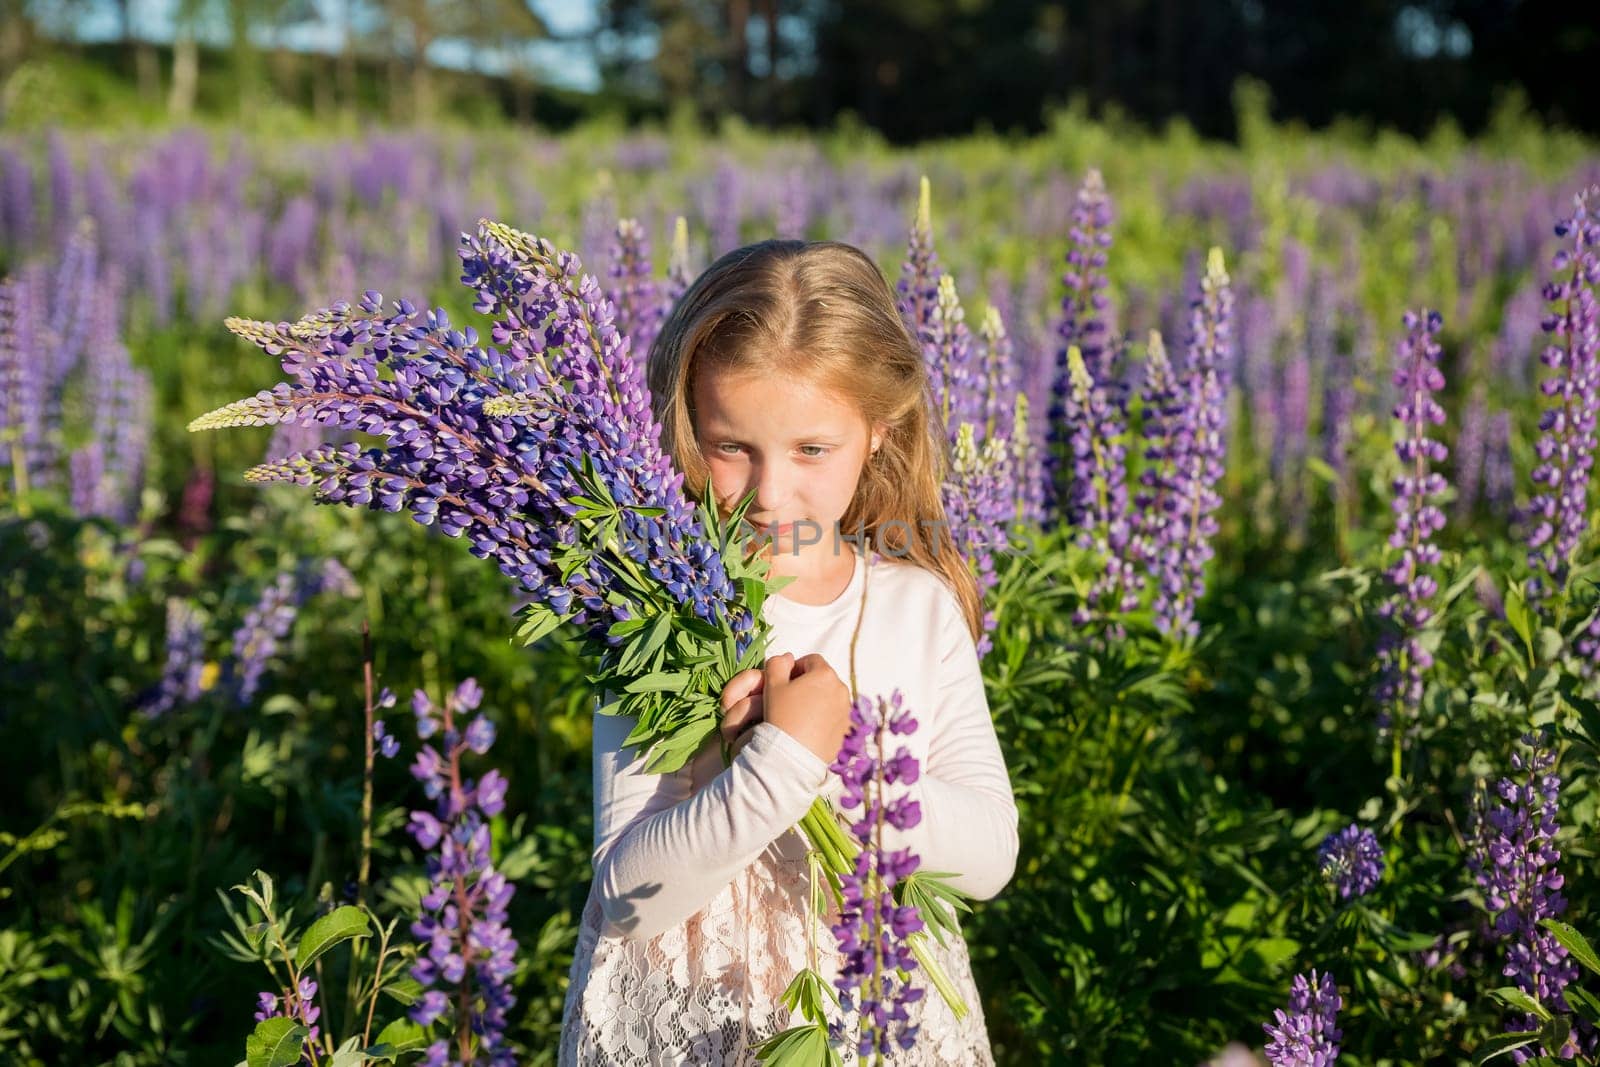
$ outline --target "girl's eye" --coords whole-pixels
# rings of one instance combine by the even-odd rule
[[[808,445],[799,447],[806,458],[821,458],[829,453],[827,446]],[[731,443],[722,443],[717,446],[718,455],[735,455],[743,450],[743,446]]]

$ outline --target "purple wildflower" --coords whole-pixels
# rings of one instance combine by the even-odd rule
[[[622,641],[607,630],[635,615],[637,594],[624,591],[624,575],[648,573],[677,603],[708,623],[731,626],[747,645],[755,619],[735,602],[736,592],[682,487],[682,477],[663,450],[638,365],[629,358],[593,277],[580,275],[577,258],[533,237],[485,220],[477,237],[462,236],[463,281],[478,292],[477,311],[499,313],[493,335],[507,350],[478,346],[475,330],[454,330],[442,310],[420,313],[406,300],[385,317],[380,294],[369,292],[357,309],[341,303],[292,325],[229,320],[229,328],[279,356],[295,379],[194,421],[194,429],[306,419],[385,437],[382,447],[328,446],[250,471],[252,480],[316,482],[318,499],[387,511],[409,510],[417,521],[469,539],[472,553],[493,560],[548,610],[614,646]],[[582,499],[598,492],[616,501],[618,526],[599,548],[580,543]]]
[[[666,281],[662,287],[657,318],[663,323],[694,280],[696,272],[691,265],[689,247],[687,221],[682,215],[675,218],[672,249],[670,254]],[[647,353],[638,353],[641,360]]]
[[[1274,1009],[1275,1022],[1262,1025],[1270,1039],[1265,1048],[1266,1056],[1273,1067],[1328,1067],[1337,1061],[1342,1032],[1337,1026],[1337,1013],[1343,1004],[1332,976],[1312,969],[1308,975],[1297,975],[1292,982],[1287,1013],[1281,1009]]]
[[[1516,482],[1515,469],[1511,446],[1512,423],[1510,411],[1502,410],[1494,413],[1489,422],[1483,474],[1484,493],[1493,514],[1506,519],[1512,515],[1515,505]]]
[[[379,719],[374,721],[372,729],[373,740],[377,742],[379,754],[384,758],[391,759],[399,753],[399,743],[398,738],[388,732],[385,720]]]
[[[232,644],[232,657],[228,666],[228,678],[238,706],[244,707],[253,700],[271,657],[275,654],[281,641],[288,635],[296,616],[296,585],[292,571],[282,571],[267,585],[234,634]]]
[[[1600,202],[1600,186],[1576,195],[1573,215],[1557,224],[1556,233],[1570,246],[1561,248],[1551,260],[1552,279],[1543,291],[1550,308],[1542,327],[1552,337],[1539,358],[1554,373],[1539,383],[1541,391],[1553,401],[1540,418],[1541,436],[1535,450],[1539,461],[1530,475],[1538,490],[1520,516],[1528,529],[1528,564],[1535,574],[1527,581],[1530,598],[1557,596],[1564,593],[1572,560],[1588,522],[1588,485],[1594,460],[1597,418],[1600,414],[1600,302],[1595,291],[1600,284],[1600,219],[1591,212],[1591,196]]]
[[[166,638],[166,660],[161,678],[154,693],[140,706],[141,713],[148,718],[157,718],[181,705],[193,703],[200,698],[204,665],[204,634],[202,617],[192,605],[178,598],[171,598],[167,605]]]
[[[917,213],[909,236],[907,257],[902,266],[901,276],[896,284],[898,308],[908,330],[921,347],[931,377],[937,369],[940,333],[939,284],[943,274],[933,245],[930,184],[924,175],[921,182]],[[943,404],[941,394],[936,390],[934,394]]]
[[[1218,529],[1215,513],[1222,503],[1218,489],[1223,476],[1227,441],[1226,428],[1232,292],[1221,249],[1210,250],[1198,297],[1191,304],[1186,363],[1178,376],[1179,422],[1171,436],[1172,466],[1165,506],[1171,509],[1167,521],[1159,527],[1159,552],[1155,562],[1159,582],[1153,605],[1158,630],[1181,637],[1194,637],[1199,631],[1193,615],[1205,588],[1204,569],[1213,554],[1212,541]]]
[[[1408,333],[1398,349],[1398,363],[1393,380],[1403,395],[1392,413],[1402,426],[1402,436],[1395,448],[1402,470],[1393,483],[1396,524],[1388,543],[1401,554],[1385,573],[1395,589],[1377,611],[1389,624],[1378,641],[1379,679],[1374,693],[1381,707],[1380,727],[1386,730],[1418,709],[1422,698],[1424,673],[1433,661],[1421,638],[1433,615],[1432,600],[1439,586],[1431,570],[1440,560],[1440,550],[1431,539],[1445,524],[1445,516],[1435,502],[1448,486],[1444,476],[1431,468],[1448,457],[1448,447],[1428,435],[1430,426],[1444,423],[1445,413],[1433,395],[1445,386],[1438,362],[1441,350],[1435,338],[1442,320],[1436,311],[1407,312],[1404,320]]]
[[[1556,866],[1562,855],[1555,846],[1561,784],[1554,753],[1539,736],[1529,734],[1521,739],[1527,750],[1513,752],[1511,762],[1514,774],[1500,779],[1493,790],[1499,802],[1492,804],[1480,796],[1473,845],[1466,862],[1482,892],[1492,924],[1488,931],[1490,939],[1506,943],[1504,971],[1524,991],[1555,1012],[1569,1011],[1563,989],[1578,977],[1578,967],[1561,944],[1539,922],[1560,915],[1566,910],[1562,875]],[[1529,1014],[1512,1019],[1508,1031],[1538,1030],[1537,1020]],[[1559,1054],[1570,1059],[1576,1048],[1571,1044]],[[1519,1050],[1513,1053],[1519,1063],[1530,1057]]]
[[[888,1055],[892,1046],[907,1050],[914,1045],[918,1027],[911,1023],[908,1007],[921,999],[925,992],[898,975],[918,967],[906,940],[925,926],[915,907],[896,905],[892,887],[917,870],[919,859],[907,849],[887,850],[884,846],[884,823],[904,832],[920,823],[920,805],[905,791],[891,798],[886,786],[907,786],[917,781],[919,766],[902,744],[893,757],[886,756],[889,737],[910,735],[918,725],[897,689],[887,700],[859,697],[851,708],[851,728],[831,768],[846,786],[840,802],[846,810],[861,809],[860,817],[851,823],[852,833],[862,846],[853,872],[842,875],[843,899],[839,922],[831,928],[844,960],[835,982],[843,1009],[859,1012],[858,1053]],[[832,1023],[829,1030],[836,1039],[842,1035],[843,1024]]]
[[[1146,566],[1156,558],[1158,545],[1166,527],[1175,520],[1176,505],[1172,498],[1175,468],[1183,444],[1177,437],[1184,429],[1183,418],[1187,405],[1182,401],[1161,333],[1151,330],[1141,388],[1141,435],[1146,443],[1143,453],[1144,464],[1140,472],[1139,488],[1134,497],[1135,517],[1135,536],[1131,547],[1133,560]]]
[[[409,828],[418,845],[429,853],[425,862],[431,888],[422,899],[423,914],[410,926],[421,952],[410,973],[425,989],[410,1010],[413,1022],[426,1026],[448,1017],[459,1058],[449,1058],[450,1041],[436,1041],[428,1054],[440,1063],[508,1065],[516,1061],[505,1036],[509,1011],[516,1002],[510,987],[517,945],[507,927],[507,909],[515,888],[492,866],[490,819],[504,809],[505,779],[492,769],[476,783],[462,775],[461,758],[472,744],[458,729],[458,717],[476,709],[483,695],[474,679],[466,679],[436,708],[419,689],[412,702],[418,713],[419,736],[425,740],[437,731],[422,732],[423,720],[435,721],[446,748],[442,754],[430,744],[422,745],[412,771],[436,801],[432,811],[412,811]],[[477,726],[488,721],[480,715],[466,732],[492,744],[494,731]]]
[[[1107,267],[1113,209],[1098,170],[1090,169],[1077,196],[1067,254],[1056,366],[1048,419],[1050,448],[1048,465],[1054,510],[1070,525],[1094,525],[1094,516],[1106,510],[1105,502],[1095,508],[1102,489],[1109,491],[1111,510],[1126,509],[1121,473],[1126,396],[1112,365],[1115,357],[1106,320],[1109,306]],[[1077,347],[1086,372],[1091,400],[1084,404],[1068,353]],[[1102,473],[1116,469],[1117,475],[1112,483],[1098,487],[1090,453],[1100,453]]]
[[[1454,511],[1458,519],[1465,520],[1471,517],[1477,503],[1484,470],[1489,416],[1487,408],[1487,394],[1483,382],[1474,385],[1463,409],[1455,451],[1456,460],[1455,464],[1457,495]]]
[[[1373,832],[1353,823],[1343,830],[1328,834],[1320,846],[1318,854],[1321,873],[1337,891],[1341,899],[1363,896],[1375,888],[1382,876],[1384,868],[1383,852]]]
[[[1078,544],[1102,554],[1108,571],[1096,581],[1087,600],[1075,614],[1075,622],[1086,625],[1099,609],[1107,606],[1112,613],[1126,612],[1135,608],[1143,577],[1130,556],[1131,527],[1124,481],[1123,446],[1117,439],[1120,423],[1111,413],[1105,393],[1094,384],[1080,351],[1075,345],[1068,350],[1068,367],[1071,380],[1069,406],[1078,420],[1071,435],[1076,473],[1073,482],[1085,495],[1078,523]],[[1118,624],[1112,624],[1113,635],[1121,630]]]
[[[942,272],[937,279],[937,294],[931,329],[923,345],[935,406],[949,441],[953,444],[962,423],[985,424],[984,382],[982,371],[977,365],[972,339],[952,276]]]
[[[994,563],[995,553],[1006,545],[1008,525],[1014,513],[1012,461],[1007,440],[991,438],[979,449],[972,424],[964,422],[960,426],[952,454],[950,475],[942,489],[946,513],[957,549],[976,575],[980,599],[986,598],[998,581]],[[993,612],[986,610],[977,649],[980,659],[992,648],[991,635],[998,621]]]
[[[643,226],[635,219],[627,218],[617,221],[610,268],[611,285],[605,294],[614,306],[616,328],[629,342],[630,355],[642,366],[663,321],[663,310],[656,294],[656,284],[653,280],[650,243]]]
[[[283,995],[266,992],[259,993],[254,1020],[258,1022],[277,1017],[292,1019],[310,1028],[306,1045],[313,1047],[320,1037],[320,1027],[315,1023],[320,1016],[320,1009],[315,1002],[318,989],[318,983],[309,976],[302,976],[294,989],[285,990]],[[299,1062],[307,1064],[316,1062],[308,1050]]]

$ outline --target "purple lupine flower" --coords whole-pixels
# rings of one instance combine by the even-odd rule
[[[1016,522],[1042,525],[1045,520],[1046,479],[1044,450],[1033,430],[1028,395],[1020,390],[1015,398],[1011,423],[1012,427],[1010,464],[1013,472],[1013,518]]]
[[[442,311],[420,312],[406,300],[385,317],[379,294],[370,292],[356,309],[342,303],[291,325],[229,319],[230,328],[281,358],[295,379],[194,421],[192,429],[309,418],[386,438],[382,447],[328,446],[250,471],[251,480],[317,482],[318,499],[411,514],[417,521],[469,539],[472,553],[493,560],[539,602],[612,646],[621,641],[607,632],[613,624],[633,617],[619,571],[646,571],[677,602],[708,623],[730,625],[747,647],[755,621],[747,609],[735,607],[736,592],[682,488],[683,477],[663,451],[637,363],[628,357],[595,280],[580,273],[577,258],[535,238],[485,220],[477,237],[463,235],[463,281],[477,291],[477,311],[499,313],[493,335],[507,350],[478,346],[475,330],[455,331]],[[621,511],[614,541],[575,568],[562,565],[579,546],[578,496],[608,492]]]
[[[1131,526],[1125,482],[1124,447],[1120,440],[1120,420],[1113,412],[1105,391],[1095,386],[1080,352],[1075,345],[1068,349],[1068,368],[1071,381],[1068,406],[1076,421],[1070,438],[1075,471],[1072,483],[1085,499],[1079,522],[1078,544],[1101,553],[1108,569],[1095,583],[1086,602],[1075,612],[1074,621],[1081,625],[1087,624],[1098,609],[1108,608],[1113,613],[1130,611],[1135,607],[1144,576],[1130,557]],[[1112,634],[1120,633],[1120,624],[1112,623]]]
[[[1238,341],[1241,384],[1248,400],[1251,441],[1256,454],[1269,457],[1273,454],[1281,408],[1277,385],[1277,373],[1274,353],[1276,337],[1271,304],[1259,295],[1247,294],[1240,302]]]
[[[1556,225],[1556,234],[1567,242],[1551,260],[1552,279],[1543,291],[1550,308],[1542,326],[1552,339],[1539,358],[1553,373],[1539,384],[1542,392],[1552,401],[1540,418],[1541,436],[1535,450],[1539,461],[1530,475],[1537,491],[1520,516],[1527,529],[1529,566],[1534,572],[1527,585],[1531,599],[1563,595],[1574,555],[1588,522],[1588,485],[1594,460],[1597,419],[1600,413],[1600,304],[1596,291],[1600,284],[1600,218],[1591,212],[1591,197],[1600,202],[1599,185],[1575,196],[1573,214]]]
[[[1405,313],[1406,336],[1400,345],[1393,381],[1403,395],[1392,414],[1402,425],[1402,437],[1395,447],[1402,469],[1393,484],[1396,525],[1387,543],[1401,554],[1385,573],[1394,590],[1377,611],[1388,624],[1377,644],[1379,672],[1375,695],[1380,705],[1380,728],[1386,730],[1420,708],[1424,673],[1433,661],[1422,639],[1422,632],[1433,617],[1432,601],[1439,585],[1431,570],[1440,560],[1439,548],[1431,539],[1445,524],[1445,516],[1435,502],[1447,487],[1446,478],[1431,467],[1448,459],[1448,447],[1429,435],[1430,426],[1444,423],[1445,413],[1433,395],[1445,386],[1438,364],[1441,350],[1435,338],[1443,321],[1437,312]]]
[[[372,733],[373,739],[377,744],[379,753],[383,758],[390,759],[394,758],[399,752],[399,743],[398,738],[388,732],[385,720],[378,719],[373,722]]]
[[[1092,525],[1095,496],[1094,475],[1084,464],[1092,438],[1099,438],[1103,454],[1121,450],[1126,396],[1113,368],[1114,355],[1106,319],[1109,306],[1107,264],[1111,241],[1112,207],[1099,171],[1091,168],[1076,198],[1063,280],[1064,284],[1054,378],[1048,415],[1050,490],[1053,510],[1071,525]],[[1097,411],[1082,408],[1068,354],[1074,346],[1079,350]]]
[[[691,264],[688,237],[687,221],[682,215],[675,218],[673,239],[666,280],[661,290],[658,318],[663,323],[694,280],[695,272]]]
[[[74,508],[82,515],[100,515],[131,523],[137,510],[150,431],[150,385],[148,373],[134,367],[120,334],[121,275],[114,267],[102,276],[96,301],[87,309],[87,347],[83,360],[92,435],[86,450],[97,459],[90,483],[82,485],[82,498]],[[78,478],[74,478],[75,491],[80,486]]]
[[[63,135],[59,129],[51,131],[48,139],[47,165],[51,206],[51,224],[55,239],[59,242],[65,241],[80,219],[76,211],[76,181],[75,170]]]
[[[1272,466],[1283,511],[1282,517],[1289,532],[1297,541],[1304,537],[1308,516],[1303,472],[1309,442],[1311,377],[1310,361],[1304,345],[1296,343],[1289,352],[1283,370],[1279,395],[1279,416],[1276,423]]]
[[[461,758],[472,744],[458,728],[458,717],[477,708],[483,693],[473,678],[465,680],[437,708],[420,689],[413,697],[421,739],[439,733],[445,746],[442,754],[430,744],[422,745],[412,771],[436,801],[432,811],[412,811],[409,828],[418,845],[428,853],[425,864],[431,888],[422,899],[423,914],[410,926],[420,954],[410,973],[425,989],[409,1011],[412,1021],[427,1027],[446,1017],[452,1034],[433,1043],[427,1055],[439,1063],[509,1065],[516,1061],[505,1036],[509,1011],[517,1001],[511,989],[517,945],[507,926],[507,909],[515,887],[492,866],[490,819],[504,808],[505,780],[492,769],[476,783],[462,775]],[[478,730],[478,740],[493,740],[493,729]],[[449,1055],[456,1048],[466,1053],[459,1061]],[[487,719],[479,715],[467,734]],[[459,1045],[463,1033],[473,1035],[469,1043]],[[425,734],[421,729],[424,718],[433,724]],[[450,1016],[465,1006],[465,1017]]]
[[[642,365],[663,322],[661,305],[656,294],[656,284],[653,279],[650,244],[644,229],[636,220],[630,218],[618,220],[611,252],[610,281],[606,296],[614,305],[616,329],[629,340],[631,356]]]
[[[1539,922],[1564,913],[1563,877],[1556,866],[1562,855],[1554,843],[1557,834],[1561,778],[1555,769],[1556,755],[1543,738],[1529,733],[1521,739],[1526,751],[1512,752],[1513,775],[1501,778],[1494,788],[1497,804],[1480,797],[1467,864],[1484,896],[1485,907],[1491,919],[1487,936],[1506,945],[1503,973],[1521,989],[1555,1012],[1569,1011],[1563,989],[1578,977],[1578,968],[1565,949]],[[1506,1028],[1511,1031],[1538,1030],[1538,1022],[1531,1014],[1514,1017]],[[1519,1063],[1531,1057],[1520,1050],[1513,1053]],[[1557,1054],[1571,1059],[1575,1045]]]
[[[985,417],[984,377],[975,357],[972,339],[952,276],[942,272],[937,278],[937,295],[930,338],[924,347],[935,406],[949,441],[953,444],[963,423],[983,424]]]
[[[1514,511],[1516,491],[1516,475],[1511,443],[1512,423],[1510,411],[1502,410],[1494,413],[1489,422],[1483,474],[1484,493],[1492,513],[1501,518],[1509,518]]]
[[[583,209],[579,247],[596,279],[610,277],[609,252],[618,215],[617,202],[609,177],[602,173],[599,191],[586,200]]]
[[[1488,425],[1487,394],[1483,382],[1474,385],[1463,409],[1455,451],[1456,460],[1455,467],[1457,493],[1455,512],[1458,519],[1465,520],[1471,516],[1476,506],[1484,472]]]
[[[1133,559],[1146,567],[1154,560],[1166,526],[1177,519],[1172,493],[1175,486],[1175,467],[1183,445],[1176,436],[1186,428],[1183,423],[1186,406],[1180,398],[1179,389],[1160,331],[1151,330],[1141,388],[1141,435],[1146,443],[1143,453],[1144,463],[1139,476],[1139,487],[1134,496],[1135,536],[1131,546]]]
[[[1016,386],[1012,342],[998,307],[991,305],[986,310],[978,331],[982,389],[981,417],[985,441],[992,438],[1010,438],[1014,436],[1015,398],[1019,395]]]
[[[1159,581],[1152,605],[1157,627],[1163,633],[1189,639],[1199,634],[1194,612],[1205,589],[1204,568],[1212,556],[1218,525],[1215,513],[1222,503],[1218,488],[1223,476],[1227,442],[1228,364],[1231,352],[1232,289],[1220,248],[1210,249],[1198,296],[1191,303],[1186,361],[1178,378],[1175,403],[1181,406],[1169,417],[1174,421],[1166,449],[1171,452],[1169,479],[1158,502],[1166,517],[1152,521],[1152,561]]]
[[[994,561],[996,551],[1005,547],[1008,528],[1014,513],[1013,472],[1009,442],[1002,438],[989,438],[980,450],[972,423],[961,423],[951,455],[951,472],[941,491],[956,549],[974,571],[981,600],[987,596],[998,582]],[[993,612],[986,610],[977,648],[980,659],[992,648],[991,635],[998,621]]]
[[[1337,1026],[1337,1013],[1343,1004],[1332,976],[1312,970],[1307,974],[1297,975],[1292,982],[1287,1013],[1281,1009],[1274,1009],[1275,1022],[1262,1024],[1269,1039],[1264,1051],[1272,1067],[1328,1067],[1338,1060],[1342,1032]]]
[[[305,280],[304,273],[310,265],[316,244],[317,214],[313,201],[305,195],[298,195],[289,200],[267,238],[265,263],[269,277],[276,283],[299,290]]]
[[[140,706],[141,713],[148,718],[158,718],[179,706],[197,701],[201,695],[204,666],[204,636],[203,621],[198,611],[190,603],[173,597],[167,603],[166,636],[166,658],[161,678],[154,691]]]
[[[1376,887],[1382,876],[1384,868],[1383,852],[1373,832],[1353,823],[1343,830],[1330,833],[1320,845],[1318,854],[1321,873],[1337,891],[1342,900],[1365,895]]]
[[[789,239],[804,239],[811,215],[810,189],[806,170],[799,166],[792,166],[786,171],[781,180],[774,222],[775,232],[778,237]]]
[[[31,248],[38,223],[35,213],[34,177],[30,166],[22,156],[9,147],[0,147],[0,233],[5,237],[5,246],[20,251]]]
[[[902,265],[901,276],[896,284],[897,306],[908,330],[921,347],[931,375],[937,363],[939,299],[939,280],[943,273],[933,243],[931,216],[931,189],[927,177],[922,177],[917,212],[909,237],[907,256]]]
[[[239,707],[247,705],[257,693],[269,661],[291,629],[299,609],[312,597],[329,590],[351,597],[359,592],[345,567],[329,559],[318,565],[303,560],[295,569],[281,571],[263,591],[233,635],[232,658],[224,668],[224,677]]]
[[[320,1027],[316,1024],[321,1012],[315,1001],[318,990],[318,983],[309,976],[302,976],[295,987],[284,991],[283,995],[266,992],[258,993],[257,1009],[253,1017],[256,1022],[279,1017],[291,1019],[308,1027],[307,1045],[314,1046],[320,1037]],[[302,1055],[301,1064],[308,1064],[316,1062],[308,1051]]]
[[[1503,307],[1500,329],[1490,349],[1490,368],[1495,382],[1516,388],[1525,388],[1532,384],[1530,372],[1536,339],[1540,336],[1544,310],[1543,287],[1535,281],[1518,289]]]
[[[915,1043],[918,1027],[910,1022],[908,1007],[921,999],[925,991],[900,978],[896,971],[912,972],[918,965],[906,941],[925,926],[915,907],[896,905],[892,887],[917,870],[920,860],[907,849],[886,849],[884,842],[884,824],[904,832],[916,826],[921,820],[920,806],[906,790],[892,797],[886,787],[913,784],[919,775],[919,765],[902,744],[891,758],[886,752],[890,738],[913,734],[918,724],[897,688],[888,699],[860,697],[852,704],[850,729],[831,768],[846,786],[839,804],[848,811],[860,810],[860,817],[851,822],[851,832],[862,846],[853,872],[841,876],[843,899],[838,923],[831,928],[843,960],[835,982],[844,1011],[858,1013],[857,1054],[888,1055],[893,1047],[909,1050]],[[844,1034],[842,1022],[830,1023],[830,1034],[837,1040]]]
[[[699,183],[696,188],[705,209],[703,213],[711,239],[713,256],[717,256],[740,246],[741,220],[742,207],[740,171],[732,161],[725,158],[719,160],[709,181]]]
[[[270,658],[275,654],[280,643],[289,632],[296,616],[296,583],[293,571],[282,571],[264,589],[232,637],[232,658],[227,667],[226,676],[232,687],[236,703],[241,707],[248,705],[256,694]]]

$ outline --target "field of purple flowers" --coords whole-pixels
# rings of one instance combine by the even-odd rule
[[[505,316],[508,256],[538,259],[534,289],[640,359],[686,282],[724,250],[770,235],[845,239],[871,253],[898,290],[947,430],[946,512],[985,596],[984,674],[1021,813],[1021,859],[1012,885],[962,918],[998,1063],[1600,1063],[1599,931],[1600,547],[1591,482],[1600,404],[1600,152],[1562,135],[1503,121],[1484,142],[1356,142],[1246,121],[1238,148],[1112,129],[1069,116],[1029,143],[980,138],[894,152],[848,131],[812,142],[603,131],[509,141],[443,131],[276,143],[201,131],[0,137],[0,1004],[0,1049],[18,1064],[552,1062],[590,858],[590,672],[579,631],[602,611],[502,497],[466,498],[453,472],[476,461],[408,402],[443,410],[530,342]],[[661,458],[623,432],[613,447],[648,470]],[[578,255],[547,262],[509,226]]]

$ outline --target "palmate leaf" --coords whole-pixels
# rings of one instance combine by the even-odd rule
[[[916,907],[920,916],[941,946],[945,946],[944,933],[957,933],[956,911],[971,912],[971,907],[966,902],[970,897],[949,884],[946,880],[956,875],[950,872],[935,872],[915,871],[900,883],[901,904]]]
[[[821,1063],[833,1067],[842,1067],[842,1061],[838,1054],[828,1043],[825,1025],[813,1023],[783,1031],[756,1048],[757,1061],[769,1067],[818,1067]]]

